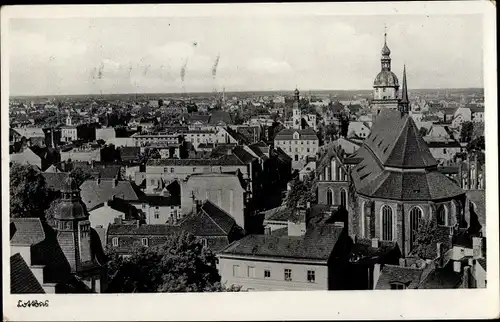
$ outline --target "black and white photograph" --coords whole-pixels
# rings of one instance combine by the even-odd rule
[[[183,293],[204,306],[202,297],[216,294],[236,300],[286,297],[282,291],[319,291],[332,302],[348,293],[351,305],[379,297],[427,296],[429,289],[456,292],[448,308],[470,301],[472,294],[491,295],[498,286],[498,190],[496,64],[495,7],[489,2],[441,3],[440,11],[416,2],[421,12],[404,7],[405,2],[343,4],[258,4],[150,5],[93,7],[65,6],[53,11],[34,6],[2,9],[2,158],[4,293],[12,298],[4,317],[14,321],[28,313],[39,319],[44,307],[55,311],[76,294],[81,307],[91,293],[93,304],[138,294],[163,293],[154,297],[159,309],[172,293]],[[493,296],[488,312],[498,314],[498,294]],[[229,306],[213,298],[212,305]],[[291,292],[292,296],[308,296],[303,292]],[[72,319],[87,319],[75,314]]]

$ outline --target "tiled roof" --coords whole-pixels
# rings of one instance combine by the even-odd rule
[[[12,294],[35,294],[46,293],[42,287],[27,264],[19,253],[17,253],[10,257],[10,284]]]
[[[197,213],[190,214],[187,218],[180,223],[181,228],[197,236],[228,236],[233,228],[236,224],[234,219],[227,213],[209,201],[206,201]]]
[[[140,191],[134,187],[132,182],[126,181],[119,181],[115,182],[109,181],[100,181],[99,183],[95,180],[86,180],[80,187],[82,200],[88,209],[91,209],[97,205],[110,200],[114,196],[127,200],[138,200],[140,195]]]
[[[227,127],[224,129],[228,132],[227,133],[241,144],[247,144],[251,142],[246,136],[239,132],[232,129],[233,128]]]
[[[390,283],[401,283],[405,285],[407,289],[415,289],[419,284],[424,270],[419,268],[404,267],[395,265],[390,265],[386,264],[383,268],[380,273],[375,289],[380,290],[387,289],[391,289]]]
[[[180,232],[181,228],[179,226],[175,226],[163,224],[146,224],[142,225],[132,224],[110,224],[107,232],[108,236],[131,235],[149,236],[156,235],[171,235]]]
[[[225,154],[227,155],[222,155],[216,159],[149,159],[147,163],[148,166],[225,166],[223,165],[231,166],[246,165],[241,160],[234,155],[229,155]]]
[[[243,146],[236,146],[233,150],[233,154],[240,160],[245,164],[249,164],[250,163],[256,159],[252,154],[245,150]]]
[[[13,228],[11,224],[11,229],[14,228],[15,232],[12,237],[10,241],[11,245],[33,245],[42,242],[45,238],[45,233],[40,218],[12,218],[11,223],[15,224]]]
[[[179,198],[174,196],[167,196],[169,197],[164,196],[150,195],[147,195],[139,197],[139,202],[146,202],[151,205],[154,206],[179,206],[181,203]],[[133,203],[138,201],[131,201]]]
[[[138,211],[136,207],[133,206],[126,201],[120,198],[114,198],[112,199],[107,201],[108,206],[113,209],[117,211],[121,212],[125,214],[125,218],[130,219],[138,219],[139,217]],[[104,203],[102,203],[97,205],[91,209],[89,209],[89,212],[100,208],[104,206]]]
[[[417,288],[420,289],[448,289],[459,288],[462,283],[462,274],[454,272],[454,270],[449,266],[442,268],[437,268],[431,271],[424,279]]]
[[[433,200],[454,197],[465,193],[462,189],[443,174],[437,171],[437,164],[417,130],[415,125],[410,117],[395,110],[382,110],[373,127],[372,132],[361,148],[351,155],[348,159],[362,159],[351,171],[352,178],[358,193],[369,196],[397,200]],[[405,172],[389,170],[390,168],[405,169],[417,169],[420,171]]]
[[[343,229],[332,224],[323,224],[308,230],[304,236],[282,236],[273,234],[267,235],[248,235],[242,239],[232,243],[220,253],[222,255],[240,255],[270,257],[297,259],[328,261],[329,258],[337,242],[342,235]]]
[[[293,211],[285,206],[280,206],[263,212],[264,216],[264,220],[273,221],[287,221],[289,218],[292,212]]]
[[[296,132],[300,133],[299,134],[299,140],[318,140],[317,134],[316,133],[311,127],[304,129],[300,130],[292,129],[284,129],[275,135],[275,140],[293,140],[293,134]]]
[[[224,111],[213,111],[210,116],[209,122],[208,123],[212,125],[216,125],[222,122],[226,124],[231,124],[233,123],[231,115],[228,112]]]

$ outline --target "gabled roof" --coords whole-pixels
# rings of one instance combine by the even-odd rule
[[[343,231],[343,227],[338,227],[333,224],[323,224],[307,230],[305,236],[283,236],[283,233],[266,235],[248,235],[242,239],[234,242],[219,253],[222,255],[236,255],[281,258],[294,259],[317,260],[327,262],[330,257],[337,242],[340,238]]]
[[[257,159],[257,158],[252,155],[252,154],[245,150],[243,146],[236,146],[233,150],[233,154],[240,160],[245,164],[248,164]]]
[[[40,284],[27,264],[19,253],[17,253],[10,257],[10,286],[12,294],[36,294],[45,293],[44,289]]]
[[[138,200],[141,192],[134,184],[128,181],[116,181],[116,186],[114,181],[100,181],[99,183],[95,180],[86,180],[80,187],[82,200],[88,209],[91,209],[97,205],[109,200],[115,196],[127,200]]]
[[[205,202],[197,213],[189,215],[180,225],[182,229],[188,231],[194,235],[199,236],[228,236],[233,228],[236,224],[235,220],[226,212],[209,201],[205,201]]]
[[[69,177],[69,173],[65,172],[42,172],[42,174],[45,179],[46,184],[47,188],[56,191],[61,191],[62,188],[66,179]]]
[[[229,113],[225,111],[213,111],[210,116],[209,121],[208,123],[212,125],[216,125],[220,123],[231,124],[233,123],[232,117],[231,117],[230,113]]]
[[[278,133],[276,135],[274,139],[277,140],[293,140],[293,134],[296,132],[300,133],[299,134],[299,140],[318,140],[318,138],[316,132],[311,128],[309,127],[305,129],[296,130],[298,129],[284,129]]]
[[[13,227],[15,231],[10,241],[11,245],[33,245],[43,241],[45,238],[45,233],[40,218],[12,218],[10,222],[14,224],[14,227],[11,226],[11,230]]]
[[[419,284],[424,270],[420,268],[416,268],[406,267],[396,265],[392,265],[387,264],[383,268],[380,273],[375,289],[379,290],[382,289],[391,289],[391,283],[400,283],[405,285],[407,289],[415,289]]]

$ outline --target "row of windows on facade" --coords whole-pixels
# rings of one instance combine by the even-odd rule
[[[146,209],[147,205],[146,204],[142,204],[142,209]],[[154,206],[155,211],[156,210],[158,210],[161,208],[158,206]],[[174,208],[175,207],[179,207],[181,206],[170,206],[170,209],[173,210]],[[176,212],[175,210],[174,212]]]
[[[295,152],[297,153],[301,152],[302,153],[315,153],[316,149],[312,148],[314,149],[306,148],[301,148],[299,152],[299,148],[295,148]],[[287,151],[291,153],[293,149],[291,148],[285,148],[283,149],[286,153]]]
[[[295,142],[297,141],[295,140],[291,141],[281,140],[277,140],[277,144],[280,145],[280,144],[283,145],[300,144]],[[312,141],[306,140],[307,141],[301,140],[300,143],[302,145],[306,144],[307,145],[312,144],[316,144],[317,142],[317,140]]]
[[[320,174],[320,180],[331,181],[347,181],[348,179],[348,175],[347,171],[343,168],[339,166],[340,167],[335,167],[335,171],[331,171],[331,167],[325,167],[325,169],[324,174]]]
[[[256,273],[255,274],[256,270],[254,266],[248,266],[247,269],[247,273],[246,277],[253,278],[257,278]],[[307,281],[311,283],[315,283],[315,271],[313,270],[307,270]],[[287,281],[292,281],[292,270],[285,267],[284,272],[284,280]],[[233,265],[233,276],[236,277],[243,277],[245,276],[241,276],[240,266],[238,265]],[[269,269],[264,269],[263,274],[263,278],[267,278],[265,279],[271,278],[271,270]]]
[[[143,238],[141,238],[141,245],[145,247],[149,247],[149,239],[145,237]],[[112,243],[113,247],[118,247],[120,241],[118,237],[113,237],[112,239]],[[201,238],[199,239],[204,247],[207,247],[208,244],[206,239],[205,238]]]
[[[391,207],[387,205],[383,205],[381,209],[382,219],[382,223],[381,232],[382,240],[392,241],[394,237],[393,234],[394,228],[393,211]],[[416,206],[410,210],[410,238],[411,242],[414,242],[416,237],[415,232],[418,228],[423,215],[422,209]],[[438,209],[436,219],[438,225],[443,226],[448,226],[448,210],[445,205],[441,205]]]

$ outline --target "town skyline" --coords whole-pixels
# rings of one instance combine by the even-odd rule
[[[92,19],[86,18],[69,19],[17,19],[11,21],[10,62],[11,96],[18,96],[151,93],[211,92],[215,89],[229,92],[268,91],[285,91],[297,87],[303,90],[370,90],[373,74],[379,68],[380,50],[383,46],[385,29],[387,33],[387,42],[393,53],[392,71],[400,78],[405,64],[410,89],[423,88],[445,89],[450,88],[483,88],[482,39],[471,34],[482,28],[480,16],[416,16],[380,16],[360,18],[335,16],[304,17],[244,18],[133,18]],[[265,29],[267,37],[261,37]],[[440,47],[434,46],[439,39]]]

